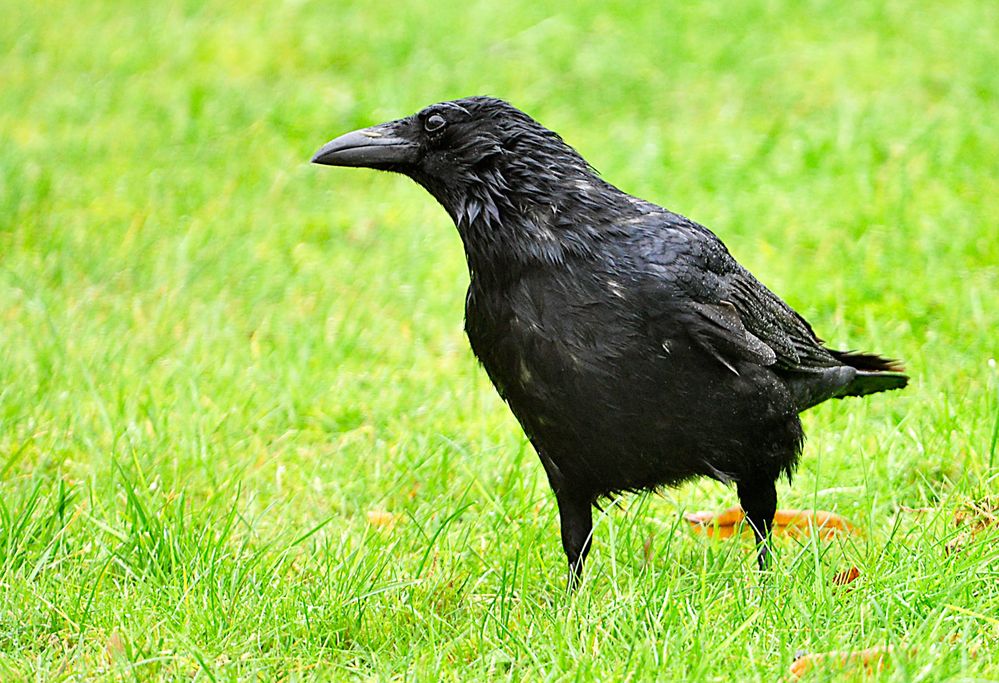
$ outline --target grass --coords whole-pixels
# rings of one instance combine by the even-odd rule
[[[999,329],[999,10],[991,2],[909,3],[682,3],[582,2],[570,8],[531,2],[385,5],[345,2],[0,2],[0,466],[0,679],[105,679],[726,680],[783,680],[796,653],[894,645],[882,680],[926,681],[999,679],[999,529],[989,527],[949,554],[954,511],[999,489],[997,333]],[[460,325],[466,275],[459,241],[445,215],[422,190],[398,176],[309,167],[313,149],[340,132],[409,113],[431,102],[476,93],[504,96],[563,134],[614,183],[712,226],[746,265],[806,315],[832,344],[888,353],[906,359],[914,380],[906,392],[820,406],[804,416],[809,441],[794,486],[779,489],[783,506],[834,509],[861,527],[863,534],[830,542],[782,539],[772,576],[755,575],[749,541],[711,541],[688,533],[681,512],[729,506],[734,492],[703,481],[657,496],[628,497],[599,517],[587,581],[575,597],[566,597],[555,506],[534,453],[468,352]],[[862,576],[845,591],[830,578],[853,565]]]

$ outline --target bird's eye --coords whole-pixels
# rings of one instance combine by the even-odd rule
[[[424,124],[426,132],[434,132],[440,130],[446,125],[446,121],[444,117],[438,114],[433,114],[427,118]]]

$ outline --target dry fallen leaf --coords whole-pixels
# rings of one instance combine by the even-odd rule
[[[809,535],[812,530],[816,530],[820,538],[827,539],[839,533],[852,533],[856,530],[853,525],[840,515],[826,511],[816,510],[778,510],[775,516],[774,525],[779,531],[783,529],[787,535]]]
[[[970,522],[975,526],[982,528],[999,525],[999,496],[988,496],[980,500],[966,502],[962,508],[955,512],[955,524],[960,525],[966,522]]]
[[[119,631],[114,630],[109,636],[104,649],[104,656],[108,663],[112,663],[117,659],[125,657],[127,653],[124,640]]]
[[[721,526],[732,526],[737,524],[744,519],[744,512],[740,506],[733,506],[719,513],[715,513],[708,511],[702,511],[694,513],[689,513],[684,516],[690,523],[711,524]]]
[[[419,482],[414,481],[410,489],[407,493],[407,499],[411,501],[416,498],[420,489],[421,485]]]
[[[855,651],[834,651],[823,653],[807,654],[797,658],[790,667],[790,673],[792,677],[799,678],[814,670],[825,671],[836,670],[840,671],[847,670],[854,672],[861,669],[868,673],[882,670],[886,665],[886,659],[892,648],[886,647],[873,647],[867,649]]]
[[[375,509],[377,510],[369,510],[366,515],[369,523],[373,526],[381,529],[390,530],[394,527],[398,520],[398,516],[388,511]]]
[[[643,556],[645,564],[649,564],[651,562],[652,558],[653,534],[649,534],[649,535],[643,544]]]
[[[989,496],[977,501],[968,501],[954,513],[954,525],[962,529],[961,533],[946,544],[945,551],[948,555],[959,549],[981,532],[989,528],[999,526],[999,496]]]
[[[852,533],[856,529],[843,517],[832,512],[813,510],[782,509],[775,512],[773,534],[793,536],[808,535],[816,531],[821,539],[827,539],[839,533]],[[714,538],[727,538],[733,536],[744,518],[744,513],[740,506],[735,506],[716,514],[709,511],[690,513],[683,515],[694,531]],[[748,525],[743,525],[743,531],[749,531]]]
[[[831,581],[835,585],[844,586],[851,583],[860,577],[860,570],[855,566],[851,566],[849,570],[845,570],[835,574]]]
[[[709,511],[702,511],[683,515],[695,532],[716,538],[729,538],[734,534],[738,525],[744,520],[744,513],[741,507],[735,506],[716,514]]]

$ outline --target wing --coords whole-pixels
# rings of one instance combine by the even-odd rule
[[[730,361],[736,359],[744,360],[765,366],[773,365],[776,361],[776,355],[772,348],[751,332],[746,329],[734,305],[726,301],[713,304],[692,301],[682,308],[688,314],[680,316],[682,321],[692,338],[720,362],[733,372],[739,375],[738,371]]]
[[[797,372],[819,372],[842,365],[823,344],[803,318],[735,261],[721,241],[706,228],[675,214],[665,213],[646,215],[641,250],[646,275],[652,275],[645,298],[650,311],[654,311],[658,301],[667,301],[672,316],[679,316],[691,337],[713,356],[735,372],[734,361],[745,361]]]

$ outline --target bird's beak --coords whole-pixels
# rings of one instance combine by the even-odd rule
[[[353,131],[336,138],[322,146],[311,159],[312,163],[327,165],[351,167],[382,167],[415,162],[417,158],[418,144],[399,136],[396,122],[391,122]]]

